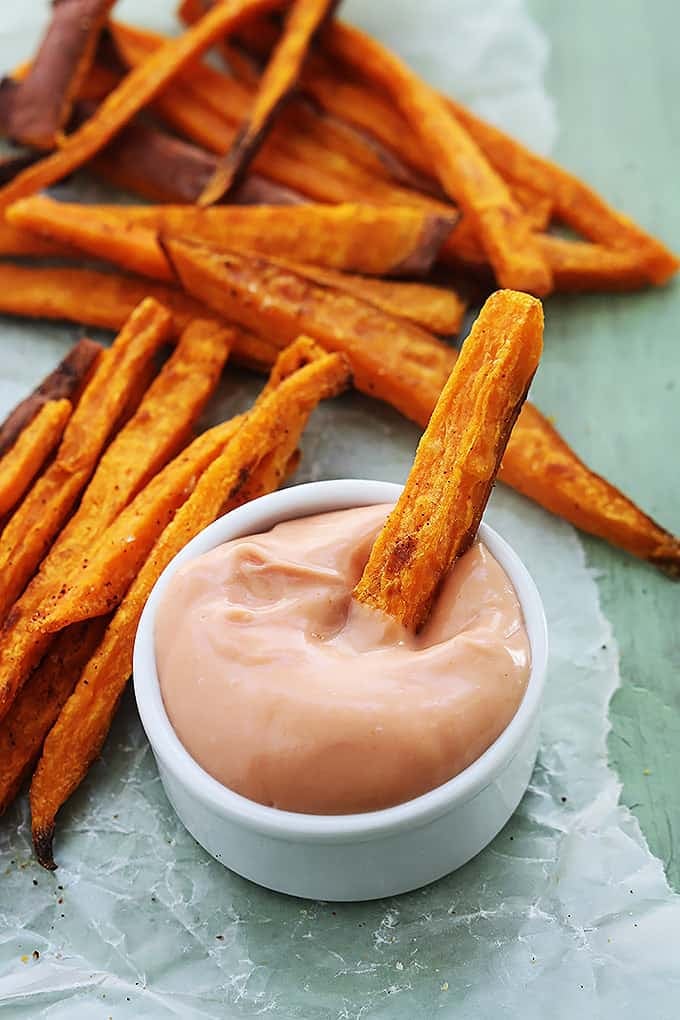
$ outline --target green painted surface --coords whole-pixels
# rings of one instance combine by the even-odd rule
[[[680,7],[671,0],[643,4],[634,0],[577,0],[568,4],[531,0],[531,9],[552,42],[547,84],[556,101],[560,130],[555,156],[602,191],[611,200],[680,251],[680,196],[678,170],[680,147],[680,65],[677,53]],[[680,533],[680,489],[677,470],[680,439],[680,283],[638,295],[553,299],[547,303],[547,351],[535,392],[538,406],[555,417],[559,428],[586,460],[618,485],[668,528]],[[586,540],[590,565],[599,572],[603,610],[612,623],[621,653],[622,685],[611,705],[610,758],[623,782],[622,799],[635,811],[653,851],[664,861],[671,885],[680,890],[680,587],[595,540]]]

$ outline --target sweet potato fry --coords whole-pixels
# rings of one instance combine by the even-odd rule
[[[547,419],[535,406],[526,403],[511,436],[499,475],[500,479],[553,513],[564,518],[578,528],[654,565],[673,579],[680,580],[680,540],[648,516],[620,491],[583,463]]]
[[[159,538],[108,627],[103,640],[87,666],[49,734],[31,786],[31,805],[34,843],[40,864],[53,869],[52,845],[56,812],[79,784],[103,745],[121,694],[131,672],[134,637],[141,612],[151,590],[166,564],[196,533],[218,516],[223,508],[238,505],[263,462],[278,447],[292,454],[311,411],[321,399],[332,395],[346,384],[349,372],[342,356],[336,354],[317,359],[287,378],[249,413],[245,422],[222,453],[203,474],[196,487]]]
[[[45,402],[33,420],[19,436],[16,442],[0,461],[0,519],[17,505],[28,489],[41,468],[60,441],[65,427],[72,410],[70,402],[66,399]]]
[[[362,391],[391,403],[407,417],[417,421],[430,413],[432,389],[447,377],[456,353],[432,336],[406,320],[391,316],[347,294],[329,290],[261,258],[232,252],[216,252],[204,246],[169,238],[165,242],[165,249],[185,289],[222,314],[264,333],[282,347],[303,331],[317,340],[324,349],[343,351],[351,362],[355,385]]]
[[[551,222],[553,210],[553,202],[551,197],[535,190],[527,185],[515,182],[511,187],[512,194],[521,206],[533,231],[542,231],[547,229]]]
[[[193,62],[218,39],[237,27],[242,20],[255,13],[267,10],[277,5],[277,0],[233,0],[228,3],[220,3],[180,37],[169,40],[137,68],[130,72],[102,103],[95,116],[67,138],[58,151],[23,171],[11,182],[0,189],[0,209],[63,178],[95,155],[185,67]]]
[[[226,206],[202,210],[191,206],[88,206],[84,216],[82,204],[58,202],[45,196],[34,196],[9,206],[5,217],[12,227],[44,236],[59,243],[70,245],[139,273],[161,279],[174,278],[156,238],[157,231],[189,236],[219,246],[244,249],[335,269],[374,275],[427,273],[456,218],[425,214],[413,208],[347,204],[335,206],[309,204],[242,207]]]
[[[373,546],[370,557],[352,596],[360,603],[389,615],[409,630],[417,631],[426,622],[441,579],[474,540],[509,438],[542,354],[543,316],[540,301],[513,291],[498,291],[487,300],[442,391],[419,445],[403,492]]]
[[[41,319],[66,320],[113,330],[120,329],[128,317],[145,297],[152,296],[172,313],[174,333],[178,333],[193,319],[207,316],[205,307],[179,290],[137,277],[86,269],[28,267],[0,264],[0,311],[19,316]],[[277,351],[274,345],[242,328],[226,323],[234,332],[232,352],[238,362],[259,370],[268,369],[275,359]],[[0,452],[4,433],[0,431]]]
[[[241,127],[233,144],[200,197],[199,204],[204,206],[214,204],[232,190],[242,179],[276,115],[293,90],[315,33],[331,14],[338,0],[294,0],[286,18],[283,31],[263,75],[248,119]]]
[[[272,262],[297,274],[305,277],[322,286],[345,292],[392,315],[407,319],[426,330],[445,335],[457,334],[460,330],[466,307],[466,301],[453,289],[416,282],[408,282],[371,278],[271,257]]]
[[[16,441],[19,435],[30,423],[47,401],[53,400],[68,399],[73,407],[76,404],[88,378],[94,369],[102,351],[102,346],[86,337],[77,342],[54,371],[49,374],[30,395],[18,404],[0,426],[0,456],[4,455]]]
[[[45,657],[19,693],[0,725],[0,815],[4,812],[14,799],[30,769],[39,756],[44,739],[56,720],[63,705],[73,689],[84,667],[101,642],[109,617],[100,617],[67,629],[56,638]]]
[[[458,203],[472,222],[500,284],[542,295],[550,291],[552,284],[550,271],[533,237],[526,218],[503,180],[490,165],[482,152],[440,97],[400,60],[371,38],[354,29],[354,42],[350,52],[343,56],[353,69],[357,68],[388,93],[400,110],[427,153],[445,192]]]
[[[556,290],[562,292],[597,291],[629,291],[648,286],[650,279],[647,255],[636,249],[618,249],[588,242],[579,241],[548,234],[538,235],[538,241],[553,271]]]
[[[15,695],[49,645],[50,635],[34,626],[34,621],[52,602],[71,574],[82,562],[92,544],[131,500],[179,449],[215,385],[230,342],[230,333],[212,323],[195,322],[186,329],[176,350],[153,382],[135,414],[116,436],[106,450],[76,512],[56,540],[29,586],[12,609],[0,637],[0,673],[9,699]]]
[[[0,220],[0,256],[57,257],[71,258],[79,253],[77,249],[66,245],[51,241],[33,232],[12,226],[4,218]]]
[[[99,36],[114,0],[58,0],[54,3],[52,18],[37,54],[20,85],[13,91],[8,126],[8,132],[12,138],[39,149],[52,149],[63,140],[62,129],[68,120],[73,101],[86,77],[93,61]]]
[[[167,281],[172,279],[172,274],[153,231],[125,220],[121,215],[101,207],[58,202],[44,196],[33,196],[18,202],[7,209],[5,215],[10,225],[72,248],[78,249],[139,274]]]
[[[88,551],[59,591],[44,605],[34,621],[36,628],[47,633],[59,631],[70,624],[108,613],[118,605],[159,535],[191,493],[202,473],[221,452],[242,423],[243,415],[204,432],[153,478],[111,524]]]
[[[11,605],[22,592],[84,488],[125,402],[127,388],[169,335],[171,316],[154,300],[148,299],[133,313],[111,349],[102,354],[93,375],[68,423],[55,458],[47,470],[36,482],[5,528],[0,539],[0,619],[4,619]],[[9,690],[6,676],[0,679],[0,716],[4,713],[14,692]]]
[[[435,214],[409,207],[349,203],[330,206],[311,203],[285,206],[221,207],[203,210],[180,206],[137,208],[126,214],[151,226],[160,232],[192,236],[212,244],[252,250],[265,255],[274,255],[329,268],[371,275],[418,275],[428,273],[444,241],[455,225],[456,217],[454,211]]]

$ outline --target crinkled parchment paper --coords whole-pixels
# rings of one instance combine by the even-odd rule
[[[57,873],[47,875],[32,860],[25,801],[9,812],[0,827],[0,1011],[16,1018],[231,1018],[269,1014],[280,1019],[456,1016],[465,1018],[634,1017],[675,1020],[680,993],[677,938],[680,900],[669,892],[660,864],[650,853],[631,814],[618,805],[619,786],[606,761],[607,703],[618,683],[617,652],[574,530],[502,488],[494,496],[488,519],[510,539],[533,571],[547,605],[552,649],[541,753],[530,790],[512,821],[485,852],[455,875],[408,896],[362,905],[313,904],[272,894],[234,876],[208,857],[178,823],[163,794],[131,697],[126,699],[102,758],[60,818]],[[548,150],[554,135],[553,111],[540,83],[548,46],[517,0],[428,0],[416,4],[358,1],[348,4],[350,15],[385,38],[436,81],[540,147]],[[300,479],[355,476],[402,480],[406,475],[418,433],[388,410],[353,394],[318,411],[306,440]],[[48,369],[78,331],[72,328],[1,321],[2,410]],[[0,59],[5,68],[29,52],[42,5],[23,3],[0,13]],[[255,382],[243,374],[225,382],[214,416],[244,404]],[[162,28],[170,22],[167,3],[130,3],[121,12]]]

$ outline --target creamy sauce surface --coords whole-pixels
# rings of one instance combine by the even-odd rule
[[[382,505],[335,512],[282,523],[266,533],[228,542],[186,564],[171,579],[157,613],[155,640],[161,691],[170,722],[189,753],[210,774],[231,789],[255,801],[285,810],[321,814],[363,812],[402,803],[452,778],[480,756],[508,725],[523,698],[530,670],[529,643],[518,599],[506,574],[484,545],[477,541],[445,577],[430,618],[418,636],[408,634],[398,624],[351,600],[351,594],[391,506]]]

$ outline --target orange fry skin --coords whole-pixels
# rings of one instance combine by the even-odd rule
[[[642,511],[620,491],[585,465],[536,406],[526,403],[510,439],[499,475],[500,479],[553,513],[566,519],[581,530],[599,537],[658,568],[673,579],[680,580],[680,539],[670,533]]]
[[[649,286],[650,278],[647,256],[639,249],[614,248],[599,244],[568,239],[553,235],[538,235],[539,243],[553,270],[556,290],[562,292],[607,291],[629,291]]]
[[[294,87],[314,35],[331,12],[338,0],[294,0],[286,18],[284,29],[261,79],[249,117],[241,127],[231,149],[221,162],[199,199],[199,205],[212,205],[231,191],[242,179],[274,119]]]
[[[124,77],[103,101],[96,114],[66,138],[62,146],[56,152],[18,174],[11,182],[0,189],[0,210],[22,197],[36,192],[63,178],[95,155],[141,110],[146,107],[181,70],[199,57],[218,39],[237,27],[248,16],[277,7],[277,0],[230,0],[216,6],[180,37],[169,40],[144,63]]]
[[[32,196],[9,207],[5,214],[6,221],[17,230],[37,235],[40,241],[47,241],[62,247],[65,253],[79,250],[141,275],[165,281],[172,280],[172,273],[152,231],[128,222],[120,216],[99,207],[91,207],[76,203],[62,203],[44,196]]]
[[[146,486],[109,526],[99,540],[90,548],[79,569],[73,572],[67,587],[61,589],[46,607],[46,615],[41,614],[34,619],[34,626],[43,633],[53,633],[75,623],[108,613],[118,605],[158,536],[191,493],[201,475],[234,436],[242,421],[240,416],[203,433],[152,479]]]
[[[57,257],[72,258],[77,250],[67,245],[51,241],[27,229],[12,226],[5,218],[0,218],[0,256]]]
[[[406,320],[390,316],[348,294],[332,291],[259,257],[220,251],[166,237],[164,247],[185,289],[221,314],[262,333],[282,347],[303,332],[314,338],[327,350],[343,352],[350,359],[355,386],[360,390],[392,404],[406,416],[416,421],[430,418],[433,390],[439,391],[455,360],[455,351]]]
[[[33,486],[6,526],[0,538],[0,619],[4,619],[11,605],[23,591],[88,481],[106,441],[125,403],[127,389],[168,337],[171,323],[170,314],[153,300],[148,299],[135,311],[111,348],[102,354],[94,374],[69,421],[54,460]],[[8,705],[10,692],[0,679],[0,718]]]
[[[273,262],[323,286],[346,292],[391,315],[407,319],[424,329],[441,335],[455,335],[460,331],[467,306],[464,298],[453,289],[419,282],[407,282],[378,279],[340,272],[312,265],[272,258]]]
[[[47,738],[31,786],[31,807],[34,844],[39,862],[48,869],[54,868],[52,845],[57,811],[80,783],[102,747],[132,667],[134,637],[142,609],[162,570],[190,539],[219,515],[223,508],[237,505],[244,500],[248,485],[274,449],[282,443],[292,454],[310,413],[320,400],[335,394],[348,382],[348,367],[343,356],[335,354],[315,360],[287,378],[252,410],[231,443],[203,474],[194,491],[162,533],[113,618],[98,649],[91,658]]]
[[[0,723],[0,815],[4,812],[17,795],[25,778],[39,756],[45,737],[56,720],[63,705],[73,689],[85,665],[101,641],[108,621],[105,616],[64,630],[55,640],[45,657],[16,697],[4,719]]]
[[[540,359],[542,350],[543,316],[540,301],[513,291],[498,291],[487,300],[442,391],[419,445],[403,492],[375,542],[367,564],[353,594],[355,600],[392,617],[408,630],[417,631],[425,623],[442,577],[473,542],[511,432]]]
[[[173,336],[178,335],[193,318],[206,318],[206,307],[179,289],[139,277],[118,273],[76,268],[30,267],[0,264],[0,311],[17,316],[41,319],[65,320],[117,331],[121,329],[128,317],[147,296],[154,298],[172,313]],[[258,370],[266,370],[273,364],[278,351],[273,344],[234,324],[222,322],[233,331],[232,355],[241,363]],[[4,434],[0,430],[0,443]]]
[[[11,205],[6,214],[7,221],[17,232],[32,232],[64,246],[75,247],[141,274],[165,280],[173,278],[155,235],[160,231],[202,240],[219,247],[239,248],[329,268],[371,275],[406,275],[426,273],[432,266],[444,241],[455,224],[455,215],[438,215],[406,206],[375,206],[350,202],[334,206],[311,203],[285,206],[222,206],[203,210],[187,205],[127,206],[99,205],[59,202],[44,196],[34,196]]]
[[[14,508],[28,489],[43,465],[60,441],[72,409],[70,401],[63,399],[45,403],[33,420],[19,436],[15,444],[0,460],[0,519]]]

